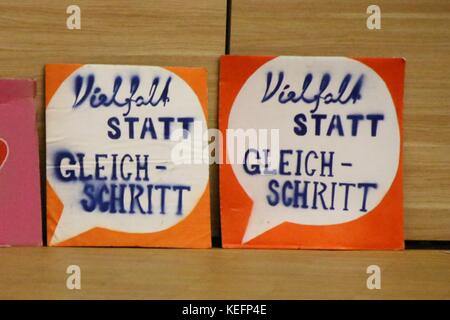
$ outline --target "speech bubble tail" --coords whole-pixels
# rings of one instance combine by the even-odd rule
[[[82,219],[79,215],[68,213],[63,211],[52,238],[51,239],[49,245],[52,246],[72,238],[78,235],[91,229],[95,226],[90,219]]]
[[[241,243],[246,243],[267,231],[273,228],[282,223],[282,218],[276,218],[272,216],[266,216],[264,213],[268,210],[261,207],[262,208],[254,208],[251,215],[243,238]]]

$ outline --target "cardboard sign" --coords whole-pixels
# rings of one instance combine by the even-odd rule
[[[93,65],[46,65],[47,174],[47,198],[48,244],[54,246],[121,246],[210,248],[209,179],[208,163],[182,162],[176,151],[179,147],[193,144],[192,153],[201,153],[203,138],[192,134],[195,129],[206,130],[207,116],[207,77],[205,69],[168,67]]]
[[[220,167],[220,188],[223,247],[341,249],[403,249],[402,158],[402,119],[404,72],[405,61],[401,59],[321,57],[261,57],[223,56],[220,67],[220,107],[219,124],[226,146],[224,152],[227,163]]]
[[[36,83],[32,80],[0,80],[0,246],[42,246],[41,211],[39,168],[38,138],[35,124],[36,120],[34,100],[36,88]]]

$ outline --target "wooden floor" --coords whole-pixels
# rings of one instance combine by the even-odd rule
[[[412,250],[397,252],[347,252],[325,251],[263,250],[236,250],[220,249],[204,250],[100,248],[5,248],[0,251],[0,299],[182,299],[414,299],[450,299],[450,251]],[[66,270],[69,265],[78,265],[81,269],[81,290],[67,290],[66,285],[67,275]],[[368,276],[366,272],[368,265],[378,265],[381,270],[381,290],[370,290],[365,286]]]

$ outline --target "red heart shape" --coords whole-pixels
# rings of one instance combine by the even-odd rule
[[[5,162],[8,157],[9,152],[9,148],[7,143],[4,139],[0,138],[0,167],[1,169]]]

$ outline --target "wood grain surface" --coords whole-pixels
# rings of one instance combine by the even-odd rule
[[[207,67],[208,71],[209,91],[209,127],[217,128],[218,59],[225,51],[226,1],[217,0],[204,0],[188,2],[181,0],[137,0],[127,1],[115,0],[75,1],[81,10],[81,30],[67,30],[66,25],[66,8],[74,1],[46,0],[34,1],[25,0],[21,1],[0,1],[0,76],[6,78],[32,78],[37,80],[37,123],[40,140],[42,186],[45,186],[45,130],[44,107],[44,67],[45,63],[118,64]],[[217,166],[211,166],[211,214],[214,236],[220,235],[219,216]]]
[[[0,250],[0,299],[192,299],[387,299],[450,299],[450,252],[438,251],[368,252],[304,251],[274,250],[231,250],[225,249],[195,250],[145,249],[36,248],[32,249],[13,248]],[[81,290],[67,290],[66,285],[66,270],[69,265],[78,265],[81,269]],[[381,270],[381,290],[367,290],[368,265],[378,265]]]
[[[405,202],[405,233],[408,240],[450,240],[450,90],[450,78],[448,65],[450,53],[450,1],[444,1],[399,1],[378,1],[382,14],[382,30],[370,31],[366,28],[366,2],[357,0],[341,1],[282,0],[276,2],[265,0],[233,0],[232,5],[231,28],[231,54],[281,55],[404,56],[407,60],[404,120],[405,152],[404,168]],[[41,152],[41,169],[44,174],[45,156],[43,97],[43,67],[45,63],[104,63],[158,65],[205,66],[209,73],[209,127],[217,127],[217,88],[218,58],[225,50],[226,1],[194,1],[188,5],[182,0],[122,1],[78,1],[82,14],[82,30],[67,30],[65,24],[67,15],[64,11],[71,2],[54,0],[34,1],[0,1],[0,76],[14,78],[35,78],[38,82],[37,92],[38,124]],[[220,235],[217,172],[217,166],[211,167],[211,195],[213,235]]]
[[[233,0],[231,22],[231,54],[248,55],[295,55],[373,57],[406,57],[406,73],[404,118],[404,185],[405,207],[405,237],[409,240],[450,240],[450,48],[450,0],[382,0],[373,2],[381,8],[381,30],[368,30],[366,26],[368,1],[358,0],[333,1],[329,0]]]

